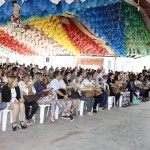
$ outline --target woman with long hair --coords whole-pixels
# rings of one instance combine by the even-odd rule
[[[78,72],[76,81],[74,85],[76,89],[76,91],[77,89],[79,93],[80,91],[81,96],[81,100],[84,100],[87,104],[87,114],[90,116],[94,115],[93,114],[93,112],[91,112],[93,107],[94,103],[95,100],[93,96],[95,95],[87,96],[86,97],[86,92],[93,92],[94,90],[94,88],[92,86],[93,83],[91,81],[92,75],[89,73],[87,74],[86,79],[83,80],[83,74],[81,73],[79,73]],[[85,82],[82,82],[83,81]]]
[[[72,105],[70,110],[72,114],[73,114],[73,113],[75,109],[76,108],[77,108],[80,103],[80,98],[81,98],[78,92],[71,81],[71,73],[69,72],[65,72],[64,75],[63,79],[66,85],[66,87],[68,94],[70,97],[72,101]]]
[[[17,118],[19,115],[20,125],[22,129],[26,129],[27,127],[27,126],[24,122],[25,110],[24,99],[22,99],[20,94],[20,90],[18,86],[18,84],[17,77],[12,76],[10,77],[9,77],[5,85],[4,87],[3,85],[2,92],[2,100],[3,102],[7,102],[7,108],[11,110],[12,110],[12,116],[13,120],[12,127],[13,131],[15,131],[19,129],[19,127],[17,125]]]

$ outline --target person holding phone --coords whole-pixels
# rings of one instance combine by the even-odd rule
[[[7,102],[7,109],[13,110],[12,111],[12,117],[13,121],[12,126],[13,131],[15,131],[19,129],[19,127],[17,125],[17,119],[19,115],[20,125],[22,129],[26,129],[27,127],[27,126],[24,122],[25,108],[24,104],[24,100],[22,97],[21,99],[20,90],[18,86],[18,82],[17,77],[13,76],[12,76],[10,77],[9,77],[6,83],[3,87],[1,93],[2,91],[2,102]]]

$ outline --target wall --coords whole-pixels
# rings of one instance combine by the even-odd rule
[[[80,66],[84,68],[94,68],[92,69],[102,68],[104,63],[104,59],[102,58],[77,58],[76,61],[76,66],[79,67]]]
[[[101,69],[102,65],[105,69],[106,73],[107,73],[109,69],[115,71],[115,70],[120,71],[128,71],[139,72],[144,68],[142,67],[146,66],[148,70],[150,67],[150,57],[144,57],[136,59],[132,58],[125,58],[117,57],[115,60],[115,57],[96,57],[78,56],[79,57],[71,56],[52,56],[47,58],[49,58],[49,62],[46,62],[46,57],[39,56],[39,57],[21,56],[17,56],[17,55],[9,58],[9,61],[12,62],[16,62],[17,59],[20,64],[26,63],[24,64],[31,64],[29,63],[38,64],[41,68],[44,66],[48,66],[48,69],[50,66],[62,68],[63,66],[68,67],[74,67],[77,65],[82,65],[82,67],[97,69],[99,66]],[[87,61],[85,61],[83,60],[87,59]],[[115,64],[116,61],[116,66]]]

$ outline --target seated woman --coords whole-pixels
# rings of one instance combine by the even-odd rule
[[[145,83],[146,78],[145,80],[146,77],[140,76],[141,75],[140,73],[136,81],[135,80],[135,84],[139,92],[139,95],[144,103],[146,101],[148,100],[148,96],[149,88]]]
[[[134,74],[129,77],[129,82],[127,84],[127,89],[129,90],[130,94],[130,103],[134,102],[133,101],[133,96],[135,96],[138,100],[140,98],[136,92],[137,92],[137,88],[134,82],[135,82],[136,78],[136,76]]]
[[[42,73],[38,72],[37,71],[35,78],[36,76],[36,83],[35,81],[34,86],[36,91],[36,95],[40,97],[39,98],[37,101],[38,104],[41,105],[45,105],[50,104],[51,106],[50,122],[53,123],[55,123],[55,114],[56,106],[58,106],[63,112],[64,110],[64,108],[62,104],[57,100],[57,96],[56,95],[52,95],[50,89],[47,88],[45,83],[42,82],[43,78]]]
[[[95,96],[93,97],[95,97],[95,101],[93,107],[93,112],[96,113],[97,113],[97,112],[96,108],[98,103],[99,103],[99,106],[101,111],[105,111],[108,98],[108,95],[104,86],[104,84],[105,84],[107,83],[102,83],[102,78],[99,78],[98,80],[99,84],[98,82],[97,85],[100,89],[98,93],[96,92]]]
[[[80,103],[80,98],[81,98],[77,90],[74,86],[71,81],[71,73],[69,72],[65,72],[64,75],[63,79],[66,85],[66,89],[68,94],[72,101],[72,105],[70,110],[72,114],[73,114],[73,113],[75,109],[76,108],[77,108]]]
[[[33,81],[30,85],[30,76],[28,74],[24,74],[23,76],[22,74],[22,81],[18,82],[20,83],[18,84],[21,92],[22,97],[28,95],[34,95],[36,91],[35,90],[34,86],[33,86],[35,81],[33,79]],[[34,101],[30,101],[32,102],[25,102],[25,111],[27,123],[27,125],[31,125],[33,124],[32,119],[32,118],[36,112],[38,108],[38,104]],[[32,108],[29,107],[32,106]]]
[[[115,79],[113,84],[115,85],[112,87],[112,92],[111,96],[115,96],[115,103],[117,107],[117,103],[121,95],[120,88],[119,84],[121,83],[116,79]]]
[[[22,99],[20,94],[20,90],[18,86],[18,83],[17,78],[12,76],[13,77],[9,77],[7,81],[5,86],[3,86],[2,91],[2,100],[3,102],[7,102],[7,108],[11,110],[12,110],[12,114],[13,120],[12,127],[13,131],[15,131],[19,129],[19,127],[17,125],[17,118],[19,114],[20,124],[20,125],[22,129],[26,129],[27,127],[27,126],[24,122],[25,108],[24,103],[24,99]]]
[[[94,93],[92,96],[92,94],[88,96],[86,95],[86,91],[88,94],[88,92],[92,93],[94,90],[93,86],[92,88],[92,84],[91,80],[92,76],[88,71],[86,79],[85,78],[83,83],[82,84],[83,78],[83,77],[82,73],[79,73],[77,74],[77,78],[74,85],[77,90],[81,93],[81,100],[83,100],[87,102],[87,114],[90,116],[94,115],[93,114],[93,112],[91,112],[94,104],[95,99],[94,98]]]

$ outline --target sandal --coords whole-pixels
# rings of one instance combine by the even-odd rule
[[[22,129],[26,129],[27,127],[27,125],[25,124],[21,124],[25,122],[21,121],[20,120],[20,125]]]
[[[18,122],[13,122],[12,124],[12,128],[14,132],[15,131],[19,129],[19,127],[17,126],[13,126],[13,124],[16,124]]]

